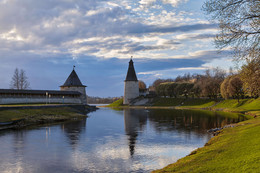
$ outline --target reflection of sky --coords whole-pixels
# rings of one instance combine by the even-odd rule
[[[180,158],[185,156],[195,149],[204,145],[210,137],[206,132],[199,131],[187,130],[184,127],[179,129],[169,128],[159,131],[155,126],[157,119],[151,119],[149,112],[140,110],[138,111],[119,111],[103,108],[90,114],[86,122],[74,122],[48,127],[42,127],[37,129],[5,132],[0,132],[0,144],[1,148],[0,153],[1,156],[0,167],[1,172],[87,172],[126,172],[135,171],[148,172],[151,170],[158,169],[176,161]],[[131,140],[135,140],[134,145],[134,151],[133,155],[130,154],[129,143],[132,134],[136,137]],[[163,118],[159,120],[167,120]],[[181,120],[183,118],[176,118]],[[174,115],[179,117],[180,115]]]

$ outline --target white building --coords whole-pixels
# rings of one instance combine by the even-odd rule
[[[124,91],[124,95],[123,104],[128,104],[135,98],[139,96],[139,90],[138,79],[137,79],[133,63],[132,58],[129,62],[129,65],[127,74],[126,78],[124,82],[125,84]]]

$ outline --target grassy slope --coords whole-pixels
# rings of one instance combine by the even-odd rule
[[[32,109],[23,109],[5,110],[1,110],[0,113],[0,122],[4,122],[16,120],[21,119],[29,119],[33,121],[38,120],[52,119],[53,120],[62,120],[71,119],[75,117],[77,117],[86,116],[81,114],[78,111],[72,108],[66,107],[62,107],[64,108],[52,108]]]
[[[117,100],[114,102],[108,105],[107,107],[117,107],[124,106],[123,103],[123,99],[118,99],[120,100]]]
[[[182,98],[156,98],[153,103],[153,106],[177,106],[181,105],[181,103],[185,100]]]
[[[260,98],[256,99],[241,99],[239,103],[234,99],[224,100],[217,102],[215,100],[209,99],[194,99],[174,98],[155,98],[153,102],[152,107],[170,107],[187,108],[191,108],[202,109],[209,108],[212,110],[232,111],[237,112],[247,112],[247,113],[260,116]],[[123,105],[123,99],[120,99],[107,106],[110,107],[123,107],[127,105]]]
[[[260,117],[260,98],[256,99],[242,99],[238,104],[238,101],[234,99],[224,100],[217,102],[213,100],[207,99],[189,99],[185,100],[183,99],[165,98],[156,99],[153,106],[178,106],[178,108],[199,108],[197,109],[205,108],[209,108],[213,110],[231,111],[238,112],[246,112],[250,114],[259,115]]]
[[[207,108],[212,106],[217,103],[215,100],[209,99],[189,99],[187,100],[186,100],[182,106],[182,107],[186,107],[199,108]]]
[[[260,167],[260,140],[259,136],[260,128],[260,118],[255,118],[239,123],[237,127],[224,129],[219,135],[213,138],[202,148],[196,150],[190,155],[179,160],[175,163],[155,172],[221,172],[255,172],[259,171]]]

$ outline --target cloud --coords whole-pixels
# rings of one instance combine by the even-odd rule
[[[91,55],[100,58],[128,58],[125,54],[136,54],[136,57],[142,58],[149,57],[155,59],[158,57],[166,58],[170,56],[161,51],[176,50],[180,47],[182,43],[173,40],[165,39],[156,35],[161,34],[161,36],[169,34],[183,33],[216,28],[215,24],[200,23],[188,24],[182,24],[178,26],[169,25],[173,21],[175,13],[163,11],[162,16],[169,16],[162,21],[162,23],[168,23],[168,25],[161,25],[156,21],[148,23],[145,17],[136,17],[133,11],[127,8],[131,3],[127,1],[120,2],[118,1],[113,2],[107,1],[96,1],[92,0],[88,1],[79,0],[75,1],[38,1],[27,0],[22,3],[17,0],[12,1],[6,1],[4,5],[0,6],[0,45],[2,50],[17,51],[34,53],[40,55],[61,55],[68,54],[74,59],[82,55]],[[181,1],[170,0],[163,0],[163,4],[177,4]],[[155,0],[141,0],[140,4],[152,4]],[[179,17],[185,19],[183,10]],[[146,40],[148,38],[153,39],[153,41]],[[154,19],[157,16],[153,15]]]
[[[189,34],[181,34],[176,36],[176,39],[181,40],[194,40],[209,39],[213,38],[217,35],[216,34],[208,33],[204,34],[198,33],[191,33]]]
[[[139,0],[135,1],[127,0],[115,0],[111,1],[103,0],[95,1],[97,0],[46,0],[42,1],[28,0],[18,0],[6,1],[0,0],[0,73],[10,73],[10,76],[0,76],[2,83],[0,87],[8,87],[8,82],[12,74],[15,67],[24,68],[28,73],[33,75],[29,77],[34,81],[31,88],[39,88],[55,89],[63,80],[60,73],[48,84],[41,82],[40,75],[36,74],[37,70],[44,71],[48,68],[52,71],[63,70],[70,71],[71,64],[79,64],[82,68],[86,68],[84,72],[92,77],[86,81],[91,80],[88,90],[94,95],[105,94],[106,91],[96,92],[91,87],[98,88],[97,85],[103,86],[106,79],[102,74],[107,74],[111,76],[111,81],[118,86],[117,90],[120,90],[121,84],[118,82],[123,81],[125,76],[123,72],[127,66],[128,59],[133,56],[136,62],[139,72],[148,72],[154,70],[162,70],[174,68],[196,68],[201,66],[205,62],[209,63],[214,60],[224,57],[231,56],[225,50],[221,55],[214,49],[210,43],[211,39],[216,32],[217,26],[206,21],[201,17],[201,13],[194,10],[185,9],[184,6],[189,6],[192,1],[168,0]],[[141,10],[140,6],[147,6]],[[47,73],[43,78],[47,80]],[[110,95],[123,95],[120,93]],[[115,86],[111,84],[111,90]],[[95,70],[100,69],[100,73]],[[93,81],[97,83],[93,85]],[[115,93],[111,91],[108,93]]]
[[[169,4],[173,6],[173,7],[177,7],[180,3],[185,3],[189,1],[187,0],[163,0],[161,1],[165,4]]]
[[[139,3],[141,8],[146,8],[156,5],[156,3],[169,4],[173,7],[177,7],[179,4],[188,2],[188,0],[140,0]]]

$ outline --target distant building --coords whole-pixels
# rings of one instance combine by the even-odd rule
[[[4,89],[0,89],[0,104],[10,104],[31,103],[47,103],[45,104],[54,103],[79,104],[87,104],[87,99],[85,90],[86,86],[82,84],[76,73],[74,69],[73,70],[65,82],[61,87],[60,85],[60,91],[58,90],[26,90]]]
[[[135,71],[132,58],[131,59],[129,62],[129,65],[127,74],[126,78],[124,82],[125,83],[124,90],[124,95],[123,104],[128,104],[135,98],[139,96],[139,89],[138,80]]]

